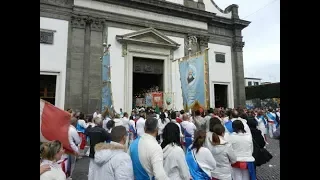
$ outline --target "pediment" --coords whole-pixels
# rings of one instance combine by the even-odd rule
[[[177,49],[180,45],[162,33],[153,28],[146,28],[148,29],[144,29],[131,33],[122,35],[118,35],[116,36],[117,40],[121,43],[129,43],[146,45],[150,46],[161,46],[166,48],[170,48]]]

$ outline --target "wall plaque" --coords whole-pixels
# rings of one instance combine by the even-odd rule
[[[53,44],[54,40],[54,32],[56,31],[44,30],[40,29],[40,43],[47,44]]]

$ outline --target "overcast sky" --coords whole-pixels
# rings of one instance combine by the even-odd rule
[[[239,14],[240,18],[246,20],[251,21],[251,23],[248,27],[243,30],[243,37],[245,42],[245,46],[243,52],[245,76],[250,77],[262,78],[262,81],[280,82],[280,0],[213,0],[220,8],[224,10],[228,5],[235,4],[239,5]]]

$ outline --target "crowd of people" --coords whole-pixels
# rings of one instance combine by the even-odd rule
[[[40,180],[54,179],[59,180],[71,179],[77,159],[87,155],[90,159],[88,180],[145,180],[149,179],[166,180],[245,180],[256,180],[256,167],[268,162],[273,156],[264,148],[268,143],[268,138],[275,138],[280,139],[280,107],[275,111],[271,108],[266,111],[259,109],[249,110],[240,108],[236,109],[210,108],[205,113],[198,110],[191,112],[165,110],[158,112],[151,108],[141,108],[132,110],[130,115],[126,112],[115,113],[107,108],[101,115],[98,110],[86,119],[83,113],[74,113],[71,109],[72,118],[70,119],[69,140],[74,153],[66,155],[59,140],[45,143],[40,146]],[[89,149],[86,151],[86,144],[89,144]]]

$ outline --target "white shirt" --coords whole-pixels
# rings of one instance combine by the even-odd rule
[[[86,120],[79,119],[78,122],[79,126],[80,126],[86,129],[88,126],[85,121]]]
[[[96,112],[93,113],[93,118],[97,117],[98,113]]]
[[[233,132],[229,137],[229,141],[231,144],[235,154],[237,161],[248,162],[252,162],[255,160],[253,156],[252,155],[253,151],[253,147],[252,136],[248,133],[237,133]]]
[[[145,121],[147,121],[143,118],[141,117],[137,120],[136,125],[137,135],[140,136],[142,136],[145,132],[144,133]]]
[[[276,113],[280,120],[280,112],[276,112]]]
[[[188,121],[184,121],[179,124],[188,132],[188,133],[192,135],[192,139],[194,137],[194,133],[196,129],[196,127],[192,122]]]
[[[129,125],[131,125],[134,129],[135,130],[136,130],[135,123],[135,121],[133,120],[129,120]]]
[[[87,127],[91,125],[91,127],[95,127],[95,124],[92,122],[88,122],[87,125]]]
[[[40,166],[42,165],[49,164],[49,165],[51,169],[48,171],[47,171],[40,175],[40,180],[53,180],[51,179],[58,180],[66,180],[66,176],[62,169],[61,164],[47,160],[43,160]]]
[[[168,144],[163,150],[164,157],[163,161],[164,165],[164,169],[166,173],[170,180],[189,180],[191,176],[189,170],[189,168],[186,161],[185,154],[185,153],[181,147],[177,145]]]
[[[161,147],[158,143],[155,137],[152,136],[146,133],[144,133],[140,138],[138,146],[139,158],[140,162],[150,177],[155,176],[155,180],[169,180],[164,170],[163,163],[163,152]]]
[[[115,126],[123,126],[123,121],[121,119],[115,118],[113,119],[115,123]]]
[[[112,120],[108,117],[107,117],[103,120],[102,124],[103,122],[102,127],[106,130],[108,130],[106,126],[109,120]]]
[[[71,147],[73,151],[78,152],[79,152],[79,150],[77,144],[78,146],[81,142],[81,140],[75,127],[71,125],[69,127],[68,136],[69,142]]]
[[[211,177],[211,173],[216,167],[216,163],[215,159],[214,159],[212,154],[209,149],[205,147],[201,147],[198,152],[197,154],[195,149],[192,150],[196,160],[199,165],[208,176]]]
[[[129,131],[129,119],[126,117],[124,117],[120,120],[122,120],[123,126],[127,129],[125,130]]]
[[[247,120],[243,119],[239,117],[240,118],[235,118],[231,119],[232,123],[234,120],[239,120],[243,123],[244,127],[244,130],[251,135],[251,131],[248,125],[247,124]]]

